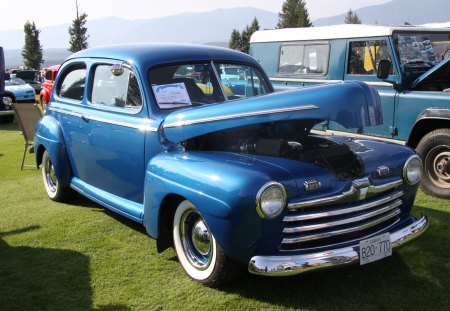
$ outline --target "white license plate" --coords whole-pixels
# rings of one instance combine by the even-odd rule
[[[366,240],[360,241],[359,245],[360,265],[363,265],[392,255],[392,251],[390,237],[390,233],[386,233],[381,235],[375,236]]]

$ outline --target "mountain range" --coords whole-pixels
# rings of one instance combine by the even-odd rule
[[[90,46],[96,46],[121,43],[158,41],[171,42],[182,42],[208,44],[227,46],[232,30],[237,29],[241,32],[256,16],[262,29],[274,29],[278,21],[278,13],[247,7],[249,8],[219,9],[203,13],[186,13],[167,17],[142,20],[128,20],[117,17],[110,17],[86,22],[89,36],[88,42]],[[419,24],[450,21],[449,11],[450,7],[450,0],[427,0],[424,6],[424,1],[398,0],[393,0],[385,4],[370,6],[354,10],[363,23],[372,24],[403,25],[405,21],[414,24]],[[67,50],[69,39],[68,30],[70,23],[40,28],[40,40],[44,50],[44,66],[60,63],[71,53]],[[0,31],[0,44],[4,47],[7,67],[14,67],[22,64],[22,59],[20,53],[24,43],[24,35],[23,30]],[[345,14],[314,20],[312,21],[314,26],[342,24],[345,18]]]

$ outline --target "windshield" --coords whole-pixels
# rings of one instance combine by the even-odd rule
[[[4,81],[6,86],[10,86],[25,85],[26,84],[22,79],[18,78],[13,78],[9,80]]]
[[[260,72],[255,68],[251,66],[238,64],[216,63],[196,63],[192,64],[184,64],[167,66],[154,68],[149,71],[149,79],[152,87],[153,93],[159,108],[165,109],[169,109],[200,105],[217,103],[261,95],[268,93],[269,89],[265,83]]]
[[[400,65],[405,66],[424,66],[431,67],[437,64],[450,55],[450,32],[446,33],[428,33],[424,32],[418,33],[400,33],[394,33],[394,40],[396,48],[400,61]]]

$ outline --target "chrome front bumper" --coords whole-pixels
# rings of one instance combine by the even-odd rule
[[[301,255],[283,256],[255,256],[251,258],[248,267],[249,272],[254,274],[270,276],[287,276],[294,275],[314,270],[355,263],[359,261],[359,244],[353,246],[316,253],[305,254]],[[392,247],[397,247],[421,235],[427,229],[429,222],[424,213],[421,218],[410,225],[398,231],[391,233],[391,243]]]

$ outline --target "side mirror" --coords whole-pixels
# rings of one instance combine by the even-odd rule
[[[392,63],[388,60],[382,59],[384,60],[380,60],[378,65],[377,76],[378,78],[384,80],[388,78],[390,70],[391,64]]]

